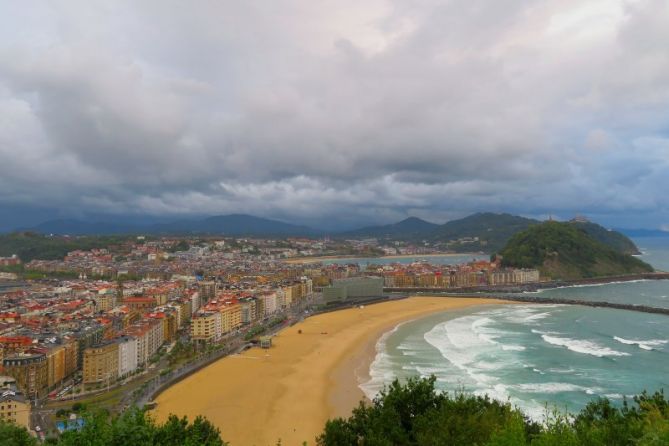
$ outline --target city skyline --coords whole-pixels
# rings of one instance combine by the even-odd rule
[[[505,212],[538,218],[584,215],[608,227],[669,229],[669,202],[664,191],[669,185],[669,64],[664,43],[669,40],[669,5],[660,1],[611,1],[405,2],[380,0],[371,2],[274,2],[269,4],[206,1],[188,9],[178,2],[69,2],[64,6],[35,2],[1,2],[6,13],[0,19],[0,158],[0,213],[4,231],[56,218],[173,220],[198,216],[241,213],[331,229],[397,222],[411,215],[439,223],[480,211]]]

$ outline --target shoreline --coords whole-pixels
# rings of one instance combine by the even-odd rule
[[[418,258],[449,257],[456,257],[469,255],[474,256],[478,255],[483,256],[490,256],[488,254],[477,252],[473,253],[467,252],[462,253],[443,253],[421,254],[412,255],[408,254],[388,255],[373,257],[361,257],[353,255],[336,255],[328,256],[306,257],[299,257],[282,259],[283,262],[292,264],[317,263],[326,260],[349,259],[395,259]]]
[[[456,297],[427,297],[422,296],[315,315],[281,331],[273,338],[273,347],[267,351],[256,348],[221,359],[168,388],[156,398],[157,406],[152,415],[163,421],[169,413],[186,415],[191,419],[200,414],[206,417],[220,429],[222,438],[233,446],[243,445],[274,446],[279,438],[286,444],[313,444],[315,436],[321,433],[327,419],[337,416],[347,416],[365,395],[359,387],[359,378],[369,373],[369,367],[376,354],[376,344],[381,335],[400,323],[441,312],[483,305],[509,303],[500,300]]]

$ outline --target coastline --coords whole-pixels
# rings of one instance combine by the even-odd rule
[[[321,432],[327,419],[337,416],[347,416],[365,395],[358,386],[360,377],[365,377],[376,354],[376,343],[383,333],[393,329],[397,324],[439,312],[475,306],[507,303],[499,300],[476,298],[425,297],[421,296],[316,315],[281,331],[273,339],[274,346],[267,351],[256,348],[220,360],[169,388],[156,399],[157,407],[152,413],[161,421],[169,414],[186,415],[191,419],[200,414],[206,417],[221,429],[222,438],[233,446],[241,445],[274,446],[279,438],[285,444],[313,444],[315,436]]]
[[[421,254],[415,254],[411,255],[407,254],[395,255],[387,255],[375,257],[358,257],[354,255],[339,255],[310,257],[300,257],[283,259],[284,263],[294,264],[315,263],[325,260],[348,259],[357,258],[382,259],[394,259],[417,258],[449,257],[454,257],[466,255],[474,255],[489,256],[489,254],[481,253],[474,253],[464,252],[462,253],[443,253]]]

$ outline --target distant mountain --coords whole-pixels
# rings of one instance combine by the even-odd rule
[[[630,255],[622,253],[599,241],[577,225],[567,222],[548,221],[530,227],[514,235],[500,252],[503,258],[503,264],[507,266],[526,268],[538,268],[544,276],[566,280],[590,277],[624,275],[654,271],[651,266]]]
[[[146,225],[126,225],[114,223],[98,222],[88,222],[77,220],[51,220],[31,228],[26,228],[22,230],[46,234],[69,235],[99,235],[122,234],[209,234],[239,236],[286,236],[311,235],[317,233],[313,229],[303,226],[294,225],[274,220],[240,214],[231,214],[195,220],[187,220],[165,223]]]
[[[98,235],[121,234],[138,233],[146,230],[139,226],[125,225],[116,223],[100,222],[90,222],[72,219],[60,219],[46,221],[30,228],[21,229],[42,234],[69,235]]]
[[[288,236],[312,235],[318,232],[306,226],[295,225],[275,220],[268,219],[242,214],[233,214],[229,215],[216,216],[194,221],[184,221],[150,226],[151,233],[168,233],[173,234],[192,233],[215,234],[241,236],[245,235],[254,236],[264,235],[273,236],[279,235]]]
[[[629,237],[669,237],[669,231],[666,231],[658,229],[618,229],[618,231],[624,234]]]
[[[383,238],[392,237],[409,238],[426,236],[440,226],[437,224],[431,223],[416,217],[409,217],[397,223],[384,225],[370,226],[355,230],[345,232],[339,235],[354,237],[368,237]]]
[[[450,221],[439,227],[432,233],[432,239],[446,244],[448,248],[457,251],[476,251],[495,252],[503,247],[508,240],[515,234],[533,225],[541,223],[537,220],[531,219],[504,213],[477,213],[464,218]]]

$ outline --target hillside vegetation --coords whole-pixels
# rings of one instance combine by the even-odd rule
[[[571,221],[570,224],[584,231],[593,238],[619,252],[626,254],[634,255],[641,254],[634,242],[622,233],[612,230],[608,230],[600,225],[590,222]]]
[[[515,234],[526,229],[531,226],[539,223],[539,221],[509,214],[483,213],[477,213],[464,218],[447,222],[436,229],[432,235],[432,239],[446,244],[449,249],[460,252],[472,252],[476,251],[495,252],[502,248],[509,239]],[[466,238],[478,238],[478,241],[462,241]]]
[[[0,256],[10,256],[14,254],[18,255],[23,262],[28,262],[34,259],[49,260],[53,260],[62,259],[69,252],[75,250],[88,250],[96,248],[106,248],[112,245],[121,243],[128,239],[128,237],[116,236],[97,236],[75,237],[53,237],[30,232],[21,232],[1,235],[0,236]]]
[[[549,221],[531,227],[513,236],[500,252],[505,266],[524,268],[538,268],[544,276],[563,280],[650,272],[654,269],[644,262],[630,255],[622,253],[590,236],[585,230],[574,224]]]

